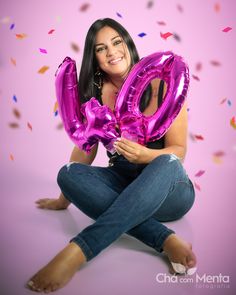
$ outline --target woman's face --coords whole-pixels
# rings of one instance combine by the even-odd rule
[[[108,74],[108,76],[114,76],[118,77],[125,78],[129,71],[130,70],[131,60],[130,54],[127,46],[124,41],[114,29],[110,27],[106,26],[101,29],[96,35],[95,48],[95,53],[99,68]]]

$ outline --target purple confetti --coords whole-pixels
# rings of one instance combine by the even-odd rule
[[[146,36],[146,33],[143,32],[137,35],[142,38],[142,37]]]
[[[230,100],[227,101],[228,106],[231,106],[232,104]]]
[[[47,50],[42,48],[39,48],[40,52],[46,54],[47,54]]]
[[[116,15],[121,18],[122,18],[122,15],[120,13],[116,12]]]
[[[17,98],[16,95],[13,95],[13,99],[16,103],[17,102]]]
[[[58,111],[55,111],[54,114],[54,116],[57,116],[58,115]]]
[[[12,25],[11,23],[10,30],[12,30],[15,26],[14,22]]]

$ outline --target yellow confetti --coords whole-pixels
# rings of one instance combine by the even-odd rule
[[[235,117],[232,117],[230,121],[230,125],[235,129],[236,129],[236,122]]]
[[[45,66],[41,67],[38,71],[38,73],[43,74],[50,68],[48,66]]]
[[[217,156],[213,156],[213,162],[217,164],[221,164],[222,162],[222,158]]]
[[[12,58],[10,58],[11,63],[15,66],[16,66],[16,60]]]
[[[21,34],[15,34],[17,39],[21,40],[27,37],[27,35],[23,33]]]
[[[54,109],[53,112],[55,113],[58,109],[58,102],[56,101],[54,105]]]

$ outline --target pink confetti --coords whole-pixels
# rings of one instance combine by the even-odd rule
[[[201,189],[200,185],[195,182],[194,181],[194,185],[197,190],[201,191]]]
[[[42,48],[39,48],[39,51],[42,53],[47,54],[47,50]]]
[[[10,155],[10,160],[13,161],[14,161],[14,157],[11,153]]]
[[[192,74],[192,78],[198,81],[200,81],[200,78],[197,76]]]
[[[90,6],[90,4],[88,3],[84,3],[84,4],[80,6],[79,10],[82,12],[85,12]]]
[[[165,39],[165,40],[169,37],[173,35],[172,33],[168,32],[164,33],[165,34],[161,33],[160,34],[161,38]]]
[[[48,34],[52,34],[55,30],[56,29],[51,29],[48,33]]]
[[[222,32],[226,32],[226,33],[232,30],[232,28],[231,27],[227,27],[223,29]]]
[[[204,170],[199,170],[195,175],[195,177],[199,177],[203,175],[205,172]]]
[[[202,64],[203,63],[199,62],[197,63],[195,69],[196,67],[196,71],[201,71],[202,67]]]
[[[179,4],[177,4],[177,7],[178,11],[182,13],[183,11],[183,7]]]
[[[217,157],[221,157],[225,156],[225,152],[223,151],[217,151],[213,153],[213,156]]]
[[[221,100],[220,104],[224,104],[226,102],[227,98],[225,98]]]
[[[28,121],[27,124],[28,128],[32,131],[32,126]]]
[[[157,21],[157,24],[163,26],[167,25],[166,24],[164,21]]]
[[[200,140],[204,140],[204,137],[201,135],[195,135],[195,139]]]
[[[214,6],[214,10],[217,12],[221,11],[220,10],[220,4],[218,3],[217,2]]]
[[[210,60],[211,65],[216,66],[221,66],[221,63],[220,62],[216,60],[212,60],[211,62]]]

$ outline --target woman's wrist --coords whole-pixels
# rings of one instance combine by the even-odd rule
[[[58,200],[62,206],[67,208],[69,206],[71,202],[66,199],[62,193],[61,193]]]

